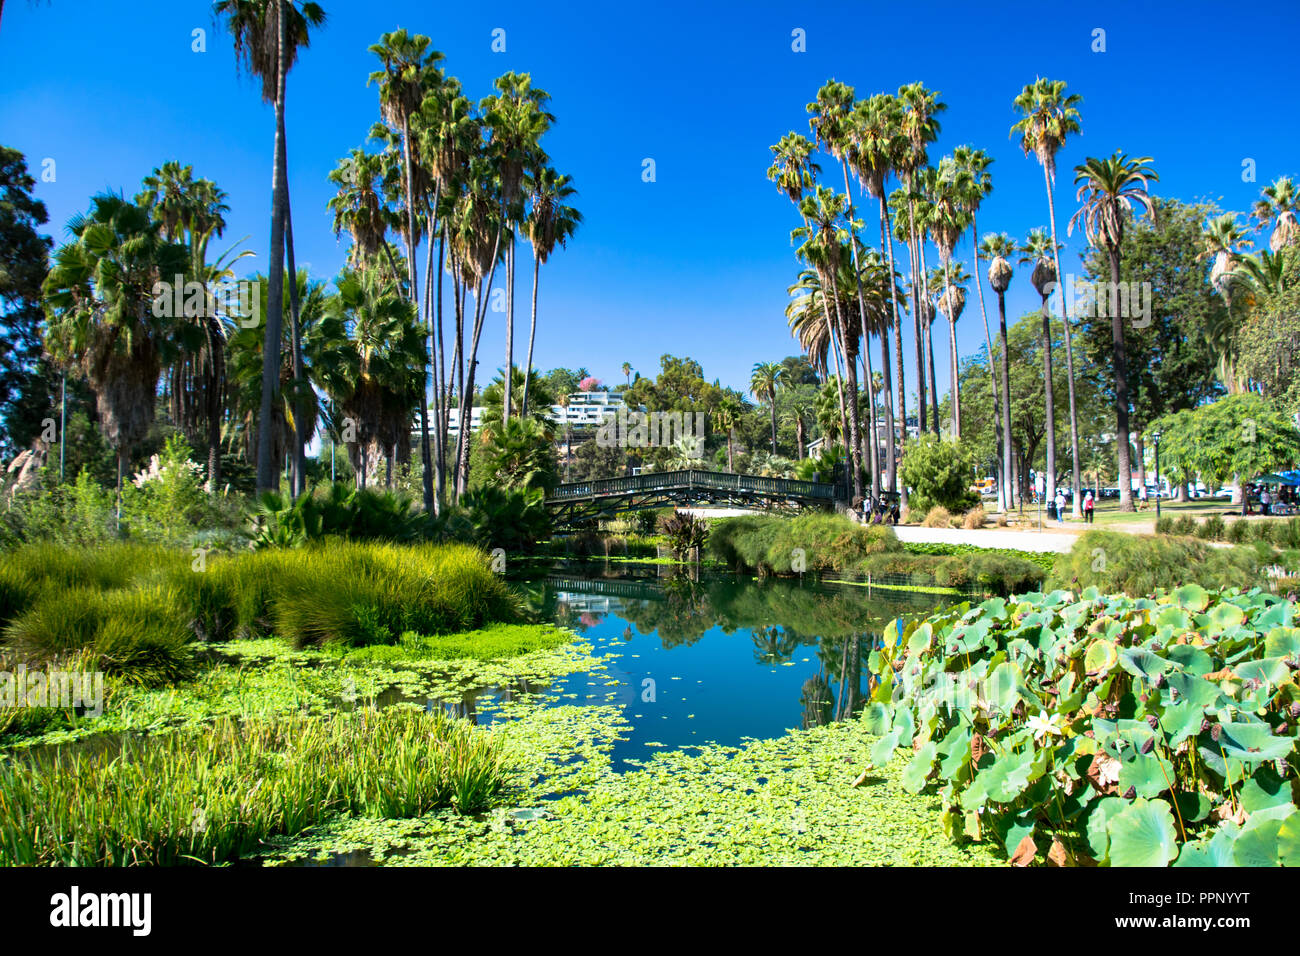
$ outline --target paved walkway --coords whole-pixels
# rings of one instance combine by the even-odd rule
[[[899,539],[906,543],[929,543],[962,544],[985,548],[1002,548],[1045,553],[1068,553],[1078,538],[1078,534],[1062,531],[1019,531],[999,529],[972,530],[916,527],[899,525],[894,529]]]

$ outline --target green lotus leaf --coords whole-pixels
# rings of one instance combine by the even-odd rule
[[[1188,842],[1184,844],[1174,867],[1229,867],[1236,866],[1233,851],[1238,831],[1234,824],[1225,824],[1218,829],[1211,838]]]
[[[1222,602],[1215,605],[1209,612],[1207,616],[1207,631],[1212,634],[1223,632],[1241,625],[1245,619],[1245,614],[1240,607],[1230,603]]]
[[[1171,782],[1175,779],[1173,766],[1167,759],[1154,753],[1144,754],[1128,750],[1125,760],[1121,763],[1118,788],[1121,793],[1125,793],[1133,787],[1139,797],[1151,798],[1157,796],[1170,788]]]
[[[1266,657],[1300,657],[1300,629],[1285,627],[1276,627],[1268,631],[1265,639],[1264,652]]]
[[[1198,677],[1213,670],[1214,666],[1213,660],[1209,654],[1202,649],[1189,644],[1174,644],[1167,647],[1165,654],[1166,658],[1176,664],[1188,673]]]
[[[889,733],[892,726],[892,721],[889,707],[885,703],[873,702],[865,707],[860,718],[865,732],[874,736],[883,736]]]
[[[935,758],[937,754],[937,744],[933,741],[929,741],[917,751],[902,774],[901,783],[903,789],[910,793],[917,794],[924,788],[933,767]]]
[[[1195,584],[1188,584],[1174,590],[1172,596],[1177,605],[1193,612],[1198,613],[1205,610],[1210,600],[1210,595],[1204,588]]]
[[[1113,642],[1103,639],[1098,639],[1090,643],[1084,657],[1084,666],[1087,673],[1092,674],[1100,674],[1107,673],[1114,668],[1119,661],[1119,649]]]
[[[1199,709],[1211,705],[1219,698],[1221,691],[1218,683],[1206,680],[1202,677],[1182,672],[1171,672],[1166,679],[1168,688],[1177,694],[1177,701],[1189,703]]]
[[[1254,679],[1260,681],[1270,689],[1278,686],[1288,679],[1291,672],[1283,657],[1271,657],[1255,661],[1248,661],[1238,665],[1234,670],[1234,675],[1244,681]]]
[[[1119,663],[1123,669],[1134,676],[1147,680],[1167,672],[1173,665],[1165,659],[1142,647],[1128,647],[1119,650]]]
[[[1106,827],[1109,840],[1109,860],[1112,866],[1165,867],[1178,856],[1178,847],[1173,815],[1169,804],[1162,800],[1148,800],[1139,798],[1107,821]]]
[[[1291,753],[1295,742],[1293,738],[1274,736],[1271,726],[1262,722],[1231,722],[1223,725],[1223,734],[1220,742],[1227,755],[1247,763],[1259,763],[1283,758]]]
[[[1249,822],[1234,842],[1233,855],[1236,865],[1244,867],[1271,867],[1279,865],[1279,835],[1283,821],[1276,819],[1265,819],[1253,825]]]
[[[882,767],[890,761],[899,743],[899,732],[892,729],[889,733],[879,739],[874,746],[871,753],[871,762],[878,767]]]
[[[1281,821],[1277,835],[1278,845],[1278,857],[1283,866],[1300,866],[1300,811],[1295,811]]]

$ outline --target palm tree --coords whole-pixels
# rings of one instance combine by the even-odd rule
[[[991,174],[987,171],[993,160],[984,151],[963,145],[954,150],[954,162],[964,173],[962,180],[961,209],[970,221],[976,285],[988,353],[990,357],[989,371],[995,418],[995,427],[997,442],[1001,447],[1003,422],[1000,407],[1002,403],[992,363],[993,347],[982,284],[979,280],[981,251],[976,220],[978,210],[984,200],[992,191]],[[1009,480],[1005,472],[1000,477],[1000,487],[1005,487]],[[999,495],[1000,510],[1010,506],[1003,504],[1005,496]]]
[[[886,183],[895,170],[905,145],[900,129],[901,110],[895,97],[889,94],[878,94],[856,105],[853,120],[855,169],[866,192],[878,200],[881,238],[881,249],[885,252],[889,275],[895,275],[892,232],[890,225]],[[902,419],[901,443],[906,441],[906,402],[902,336],[896,287],[891,281],[890,300],[893,341],[894,371],[898,381],[897,415]],[[895,409],[891,386],[886,389],[887,454],[886,483],[890,491],[897,491],[896,471],[898,455],[895,432]],[[883,362],[887,377],[891,366],[886,356]],[[907,489],[903,488],[903,505],[907,500]]]
[[[1290,177],[1282,177],[1262,190],[1261,197],[1254,206],[1253,215],[1261,231],[1273,223],[1273,230],[1269,238],[1269,249],[1275,254],[1285,247],[1300,243],[1300,224],[1297,220],[1297,212],[1300,208],[1300,194]]]
[[[131,449],[145,437],[154,420],[157,386],[163,366],[177,354],[176,329],[183,319],[156,305],[154,284],[186,274],[190,264],[187,247],[164,238],[162,222],[153,221],[149,206],[129,202],[121,194],[103,193],[94,195],[90,212],[70,220],[68,230],[75,240],[57,249],[43,287],[47,317],[46,348],[55,361],[66,367],[77,366],[95,395],[100,427],[117,456],[118,516],[120,520],[122,478],[128,468]]]
[[[622,365],[622,370],[625,375],[626,383],[630,388],[630,376],[632,371],[632,367],[630,363],[625,361]]]
[[[534,265],[532,304],[527,361],[527,367],[532,369],[537,313],[537,292],[540,265],[547,261],[557,245],[563,247],[574,234],[582,220],[581,212],[565,202],[577,193],[571,185],[571,177],[558,174],[553,168],[543,167],[529,178],[530,208],[522,229],[532,245]],[[525,380],[523,393],[522,410],[527,413],[529,383]],[[631,366],[625,362],[624,370],[630,381]]]
[[[776,455],[777,430],[776,425],[776,393],[782,379],[783,368],[779,363],[765,362],[755,364],[752,371],[750,387],[755,397],[769,406],[771,421],[771,439],[772,455]]]
[[[859,330],[863,340],[862,355],[866,369],[865,376],[869,383],[874,376],[870,340],[867,330],[866,306],[862,287],[857,235],[857,225],[849,178],[849,161],[856,151],[856,141],[853,128],[854,88],[832,80],[825,84],[818,92],[816,101],[807,105],[810,128],[819,144],[841,163],[847,208],[845,215],[858,304]],[[874,497],[878,490],[879,474],[875,397],[874,391],[868,387],[868,418],[871,437],[867,456],[871,472],[870,494]]]
[[[515,243],[515,226],[523,222],[523,189],[526,170],[546,164],[547,158],[540,146],[540,140],[555,118],[544,109],[550,94],[532,86],[531,75],[506,72],[494,82],[498,93],[485,98],[480,105],[490,137],[489,146],[495,162],[500,185],[501,219],[506,235],[507,310],[505,367],[513,366]],[[507,405],[509,409],[510,381],[506,380]]]
[[[1075,168],[1078,201],[1082,204],[1070,222],[1070,229],[1081,222],[1089,242],[1109,258],[1112,288],[1118,287],[1121,274],[1121,246],[1126,218],[1137,214],[1135,208],[1153,214],[1152,200],[1147,190],[1148,183],[1159,180],[1149,157],[1130,158],[1118,150],[1105,160],[1091,157]],[[1127,376],[1127,355],[1124,337],[1124,318],[1117,307],[1111,316],[1112,350],[1116,391],[1117,438],[1121,511],[1133,511],[1129,447],[1129,400]]]
[[[559,396],[558,403],[564,410],[565,436],[565,445],[564,480],[568,482],[570,473],[571,447],[571,427],[569,418],[567,412],[570,402],[570,395],[567,391]]]
[[[920,177],[928,162],[927,146],[936,140],[941,127],[936,116],[948,108],[938,98],[940,93],[926,89],[921,82],[901,86],[896,96],[902,110],[897,123],[903,144],[894,165],[903,184],[903,198],[908,214],[907,231],[910,264],[909,284],[913,291],[913,313],[916,327],[918,382],[926,382],[924,337],[921,314],[924,282],[918,278],[918,268],[924,274],[924,232],[917,215],[917,201],[920,197]],[[934,430],[938,434],[937,397],[931,375],[931,414]],[[925,388],[923,383],[919,390],[919,427],[924,428],[926,407]]]
[[[721,427],[726,430],[727,440],[727,466],[728,472],[734,473],[734,458],[733,454],[734,430],[743,413],[743,407],[740,400],[733,394],[727,393],[720,401],[715,414]]]
[[[263,101],[274,104],[276,123],[272,194],[272,214],[268,272],[269,292],[264,339],[264,358],[258,438],[259,451],[257,481],[258,491],[271,491],[278,487],[278,477],[272,470],[272,445],[271,416],[279,381],[279,353],[283,320],[283,283],[289,198],[287,178],[287,139],[285,131],[285,103],[286,79],[300,51],[310,45],[309,29],[322,27],[327,15],[317,3],[301,1],[297,6],[292,0],[216,0],[213,13],[226,17],[238,64],[261,81]]]
[[[1003,494],[1004,508],[1013,507],[1012,484],[1013,459],[1011,437],[1008,337],[1005,299],[1005,295],[1014,273],[1008,258],[1015,253],[1015,244],[1006,233],[989,233],[984,238],[979,249],[990,261],[987,275],[990,286],[998,296],[1001,360],[1001,449],[1003,473]]]
[[[1057,282],[1054,242],[1046,230],[1038,228],[1031,231],[1021,249],[1020,263],[1026,264],[1032,263],[1031,282],[1041,298],[1042,343],[1044,360],[1045,392],[1046,465],[1045,470],[1045,494],[1048,501],[1054,500],[1056,493],[1056,452],[1054,388],[1051,331],[1050,323],[1052,315],[1048,300]]]
[[[965,284],[971,279],[960,263],[952,262],[941,270],[940,282],[942,292],[937,302],[937,310],[946,317],[949,327],[950,350],[954,420],[954,434],[960,438],[959,427],[960,396],[959,381],[959,367],[956,343],[956,324],[964,309],[966,302],[966,291]]]
[[[1048,199],[1050,232],[1056,281],[1059,286],[1061,273],[1054,204],[1054,187],[1057,153],[1063,146],[1068,136],[1080,133],[1080,115],[1077,108],[1083,99],[1077,94],[1065,95],[1066,82],[1039,78],[1034,83],[1026,85],[1013,104],[1023,115],[1011,129],[1011,135],[1020,134],[1022,148],[1026,156],[1035,155],[1043,168]],[[1072,468],[1072,514],[1076,519],[1081,517],[1081,476],[1071,326],[1063,290],[1061,290],[1061,307],[1066,346],[1067,372],[1070,412]]]
[[[965,208],[965,198],[970,188],[970,173],[958,165],[952,157],[943,157],[934,175],[930,221],[941,262],[940,278],[943,284],[943,295],[939,307],[948,319],[950,330],[950,371],[952,394],[953,431],[955,437],[961,438],[961,412],[959,382],[958,354],[955,333],[956,317],[964,306],[964,289],[954,315],[951,309],[945,311],[944,301],[955,305],[956,297],[952,290],[950,267],[955,246],[964,232],[968,217]]]
[[[1207,221],[1202,232],[1202,249],[1197,258],[1213,258],[1213,263],[1210,274],[1210,282],[1216,292],[1222,296],[1231,318],[1233,286],[1239,277],[1239,266],[1245,257],[1241,254],[1250,244],[1245,230],[1238,224],[1235,213],[1226,213]]]

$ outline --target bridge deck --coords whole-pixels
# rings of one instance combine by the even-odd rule
[[[546,501],[558,523],[564,524],[612,516],[620,512],[702,501],[750,504],[775,504],[797,507],[811,506],[828,508],[844,496],[844,488],[836,484],[760,476],[691,470],[642,474],[635,476],[565,483],[558,485]]]

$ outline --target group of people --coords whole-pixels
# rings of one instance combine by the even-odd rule
[[[1063,521],[1066,509],[1072,497],[1072,492],[1066,489],[1057,488],[1055,499],[1049,502],[1049,517],[1058,521]],[[1081,502],[1081,508],[1085,523],[1093,523],[1096,499],[1091,489],[1086,489]]]

